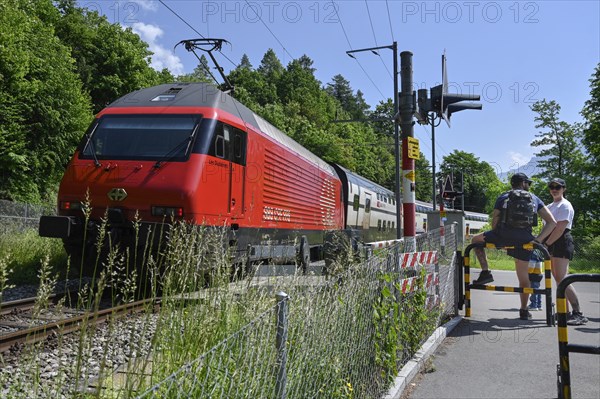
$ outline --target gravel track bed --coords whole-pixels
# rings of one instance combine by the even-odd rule
[[[64,335],[56,334],[41,343],[25,347],[14,348],[10,351],[0,355],[0,398],[49,398],[56,399],[80,397],[82,392],[87,390],[88,384],[97,380],[101,373],[103,377],[110,376],[116,368],[133,360],[142,358],[148,355],[158,316],[154,314],[133,314],[116,320],[89,327],[84,331]],[[37,287],[28,286],[14,288],[3,293],[2,301],[14,300],[36,296]],[[79,286],[79,280],[75,280],[75,287]]]

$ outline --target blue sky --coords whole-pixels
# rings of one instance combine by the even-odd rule
[[[483,111],[466,111],[453,115],[451,129],[443,123],[436,129],[436,163],[455,149],[472,153],[491,164],[499,173],[525,165],[539,149],[529,146],[537,132],[529,106],[538,99],[556,100],[562,107],[561,118],[568,122],[581,121],[580,112],[589,95],[589,80],[600,59],[600,1],[409,1],[381,0],[311,1],[227,1],[163,0],[166,6],[155,0],[115,1],[79,1],[80,5],[100,11],[111,21],[133,27],[155,52],[153,63],[156,68],[168,67],[174,74],[190,73],[197,64],[195,58],[181,47],[173,50],[174,45],[181,40],[202,36],[226,39],[231,43],[218,58],[225,70],[233,69],[245,53],[256,68],[266,51],[272,47],[284,65],[306,53],[313,61],[317,77],[325,86],[337,73],[349,80],[353,89],[362,91],[368,104],[374,108],[378,102],[393,95],[393,59],[391,50],[381,50],[378,57],[370,52],[358,53],[355,60],[345,55],[348,50],[390,45],[395,40],[400,51],[411,51],[413,55],[413,77],[415,88],[429,88],[441,82],[441,54],[446,51],[450,91],[481,95]],[[431,160],[431,128],[415,125],[415,135],[420,141],[421,151]]]

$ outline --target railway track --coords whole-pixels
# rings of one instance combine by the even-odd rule
[[[0,316],[18,314],[23,317],[23,321],[19,323],[0,319],[0,326],[5,326],[17,330],[0,334],[0,354],[18,346],[39,342],[56,333],[65,334],[77,331],[83,327],[92,324],[99,324],[113,317],[121,317],[133,313],[145,311],[150,306],[155,308],[160,305],[160,298],[148,299],[119,305],[105,309],[94,311],[80,311],[67,309],[62,315],[70,316],[57,319],[46,320],[41,324],[31,326],[32,318],[25,313],[33,308],[36,298],[29,298],[3,303],[0,309]],[[45,316],[35,321],[50,318]],[[58,300],[60,295],[52,299]]]

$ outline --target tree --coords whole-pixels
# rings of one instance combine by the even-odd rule
[[[213,79],[209,73],[210,69],[209,65],[208,60],[204,54],[201,54],[199,62],[199,65],[195,67],[192,73],[178,76],[176,80],[179,82],[199,82],[214,83]]]
[[[590,203],[588,194],[592,183],[588,175],[581,172],[586,170],[586,164],[584,156],[581,150],[578,137],[582,128],[579,123],[571,124],[559,119],[560,105],[554,101],[547,101],[545,99],[532,104],[531,109],[538,114],[535,116],[536,128],[543,129],[536,135],[537,139],[530,144],[535,147],[542,147],[542,150],[535,154],[543,159],[537,164],[543,171],[535,176],[545,182],[554,177],[563,178],[567,183],[569,199],[576,210],[575,224],[585,224],[585,220],[589,218]],[[551,202],[552,199],[546,189],[537,191],[544,202]],[[593,201],[594,205],[597,201],[597,196]]]
[[[265,54],[262,59],[257,71],[264,77],[269,81],[276,83],[284,72],[284,68],[280,61],[273,50],[269,49]]]
[[[532,142],[530,146],[537,147],[544,147],[536,155],[542,158],[539,162],[539,167],[544,171],[537,176],[548,179],[555,176],[566,176],[574,170],[574,165],[578,164],[583,158],[581,152],[575,139],[575,133],[579,128],[575,125],[571,125],[559,119],[560,105],[553,100],[548,102],[545,99],[532,104],[531,109],[538,114],[535,116],[536,128],[545,130],[536,134],[537,139]]]
[[[98,112],[111,102],[128,93],[139,89],[157,84],[170,82],[174,80],[166,71],[158,72],[150,67],[150,58],[152,54],[148,49],[148,45],[130,28],[124,28],[118,24],[110,24],[105,16],[100,16],[98,12],[78,7],[74,1],[67,0],[57,3],[62,17],[56,19],[54,27],[56,34],[63,44],[71,48],[71,55],[75,60],[76,68],[85,89],[91,96],[94,112]]]
[[[420,152],[420,158],[415,161],[416,187],[415,195],[417,200],[428,202],[432,202],[432,172],[431,165],[422,152]]]
[[[596,177],[600,177],[600,63],[599,63],[593,75],[589,80],[591,89],[590,95],[590,99],[586,101],[585,105],[581,113],[586,122],[583,131],[583,142],[591,158],[591,164],[595,165],[593,172]]]
[[[41,0],[34,2],[23,0],[14,0],[9,2],[0,1],[0,80],[0,179],[0,198],[38,203],[49,198],[56,188],[56,183],[62,174],[76,144],[92,117],[87,96],[82,93],[82,84],[74,68],[69,49],[56,38],[48,21],[60,19],[60,15],[49,0]]]
[[[249,70],[253,70],[253,67],[248,56],[245,54],[243,54],[239,65],[238,67],[240,68],[244,68]]]
[[[465,204],[464,209],[468,211],[487,213],[492,212],[496,197],[507,188],[497,177],[494,170],[491,165],[484,161],[480,161],[474,154],[458,150],[454,150],[451,154],[444,156],[438,176],[443,179],[448,176],[453,172],[455,179],[453,183],[453,187],[456,191],[463,192]],[[463,173],[464,187],[461,187],[460,173]]]
[[[582,142],[589,157],[583,164],[582,172],[577,175],[583,178],[582,189],[580,193],[576,193],[577,197],[580,201],[580,205],[578,221],[579,221],[583,230],[582,235],[586,235],[596,237],[600,234],[600,206],[598,206],[598,199],[600,196],[600,64],[598,64],[590,80],[590,99],[587,100],[581,113],[585,120],[582,131]]]
[[[253,94],[253,96],[258,103],[264,106],[268,104],[280,103],[280,99],[277,91],[277,87],[284,72],[284,68],[280,61],[273,50],[269,49],[263,57],[259,66],[256,71],[260,75],[258,79],[262,81],[260,92]]]
[[[355,96],[348,80],[345,79],[342,75],[338,74],[333,77],[332,82],[327,84],[325,91],[338,100],[342,109],[349,113],[351,118],[359,120],[365,119],[369,107],[364,100],[362,92],[359,90]]]

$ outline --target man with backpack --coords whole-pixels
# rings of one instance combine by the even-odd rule
[[[532,241],[541,243],[549,236],[556,225],[556,221],[548,209],[538,197],[528,191],[532,181],[523,173],[515,173],[510,180],[512,189],[502,194],[497,198],[492,215],[492,230],[481,233],[472,239],[472,243],[491,243],[498,247],[512,246],[519,247]],[[507,254],[514,258],[520,288],[530,287],[528,272],[528,265],[532,252],[521,248],[507,249]],[[478,278],[472,282],[475,284],[486,284],[493,281],[493,277],[490,271],[485,253],[483,248],[475,248],[475,253],[481,265],[482,270]],[[519,314],[520,319],[527,320],[532,318],[527,308],[528,294],[520,293],[521,304]],[[537,215],[543,219],[545,223],[539,235],[535,237],[532,233],[532,227],[537,224]]]

